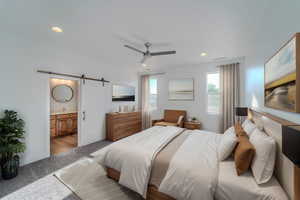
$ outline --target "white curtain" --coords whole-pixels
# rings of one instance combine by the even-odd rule
[[[149,100],[150,88],[149,79],[149,75],[144,75],[141,77],[142,91],[141,89],[142,95],[142,104],[141,102],[142,108],[142,128],[145,129],[150,127],[151,125],[151,119],[149,105]]]
[[[219,66],[220,70],[220,78],[221,100],[221,130],[223,130],[223,132],[230,127],[235,124],[235,108],[239,106],[240,100],[240,91],[239,70],[239,63],[235,63],[231,64],[223,65]]]

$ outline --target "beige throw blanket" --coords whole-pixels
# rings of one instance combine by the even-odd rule
[[[96,154],[98,161],[105,166],[113,168],[121,173],[119,181],[120,184],[146,197],[146,194],[152,166],[154,160],[158,152],[168,144],[172,140],[177,136],[185,130],[178,127],[168,127],[156,126],[145,130],[139,133],[134,135],[118,141],[106,147]]]

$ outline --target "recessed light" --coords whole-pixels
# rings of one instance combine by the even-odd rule
[[[59,27],[55,26],[51,28],[52,31],[57,33],[61,33],[64,31]]]
[[[202,52],[201,55],[202,57],[207,56],[207,53],[206,52]]]
[[[146,67],[148,66],[144,63],[142,63],[143,68],[144,67]]]

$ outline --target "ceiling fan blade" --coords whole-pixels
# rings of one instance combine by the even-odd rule
[[[135,48],[128,45],[124,45],[124,47],[128,48],[137,52],[141,53],[145,55],[145,52],[144,52],[140,50]]]
[[[127,44],[131,46],[135,47],[139,49],[143,49],[144,47],[144,45],[140,43],[133,41],[130,39],[124,36],[123,36],[120,34],[113,33],[112,36],[120,42],[124,44]]]
[[[160,52],[155,52],[149,54],[152,56],[156,56],[165,55],[176,54],[176,51],[164,51]]]

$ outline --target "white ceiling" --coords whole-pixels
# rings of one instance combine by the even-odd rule
[[[300,30],[300,0],[294,0],[154,0],[150,1],[141,0],[23,0],[0,0],[0,43],[7,41],[14,41],[29,48],[33,46],[50,46],[55,44],[55,48],[74,52],[98,59],[103,62],[122,67],[141,67],[138,63],[141,59],[140,55],[123,47],[124,44],[134,45],[138,48],[144,48],[141,44],[147,41],[159,44],[153,45],[152,50],[176,50],[178,54],[170,56],[164,56],[153,58],[150,63],[154,68],[160,68],[207,62],[219,57],[229,57],[227,58],[246,56],[259,52],[265,52],[279,46],[294,33]],[[64,29],[64,33],[58,34],[50,31],[51,26],[58,26]],[[208,57],[201,57],[200,52],[208,52]],[[10,45],[16,44],[7,43],[6,48]],[[273,52],[266,53],[269,57]]]

